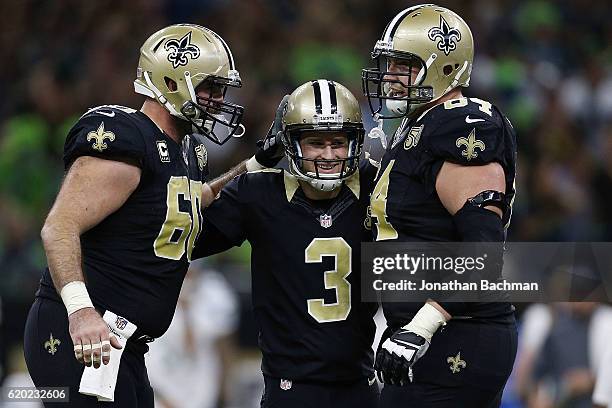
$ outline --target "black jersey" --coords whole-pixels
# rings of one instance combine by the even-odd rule
[[[264,375],[298,381],[329,382],[350,382],[372,375],[373,355],[371,348],[375,331],[373,319],[376,304],[360,302],[360,242],[371,240],[371,232],[364,226],[375,169],[369,163],[342,185],[340,193],[335,199],[318,202],[307,199],[294,176],[280,169],[271,169],[241,175],[225,186],[220,195],[205,211],[203,233],[194,251],[194,257],[208,254],[221,240],[231,245],[240,245],[246,238],[252,246],[251,267],[254,314],[260,330],[259,343],[263,354],[262,369]]]
[[[442,204],[436,192],[436,177],[445,161],[467,166],[497,162],[504,168],[506,183],[505,202],[510,209],[515,195],[516,137],[509,120],[491,103],[475,98],[457,98],[435,106],[416,119],[408,120],[399,128],[384,154],[371,198],[371,214],[375,225],[373,229],[375,241],[460,241],[451,216]],[[385,317],[391,325],[403,325],[409,321],[422,304],[384,303]],[[467,304],[466,315],[474,317],[498,317],[510,314],[513,308],[508,303],[480,304]],[[508,227],[511,210],[504,214],[504,225]]]
[[[164,133],[141,111],[112,105],[92,109],[80,118],[68,134],[64,149],[64,162],[66,171],[79,156],[93,156],[111,160],[127,161],[139,166],[142,172],[139,185],[120,208],[81,236],[83,273],[91,299],[95,306],[122,316],[134,323],[147,335],[158,337],[164,333],[172,320],[180,288],[186,272],[192,249],[201,228],[201,197],[204,179],[207,174],[207,153],[200,137],[195,135],[186,136],[180,145]],[[43,273],[39,295],[58,298],[48,270]]]

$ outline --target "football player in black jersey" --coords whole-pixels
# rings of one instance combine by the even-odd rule
[[[113,105],[97,107],[86,112],[71,129],[66,139],[63,157],[66,175],[56,200],[47,218],[41,234],[48,262],[26,324],[25,337],[25,355],[29,371],[36,386],[69,387],[69,405],[81,407],[98,406],[98,400],[112,400],[104,406],[131,407],[153,407],[153,396],[144,365],[145,342],[163,334],[171,322],[180,290],[202,222],[201,204],[214,198],[218,186],[206,184],[207,154],[202,138],[221,144],[240,131],[243,107],[224,101],[227,88],[242,86],[229,47],[219,35],[204,27],[184,24],[166,27],[150,36],[141,48],[135,91],[147,97],[140,111]]]
[[[376,168],[367,162],[358,163],[364,136],[360,107],[354,96],[341,84],[326,80],[315,80],[303,84],[290,95],[283,118],[283,141],[290,170],[269,169],[246,173],[231,181],[204,213],[203,231],[194,250],[194,258],[222,251],[248,240],[252,247],[251,269],[254,313],[260,330],[259,344],[263,354],[262,369],[266,385],[261,407],[351,407],[376,407],[379,388],[374,384],[372,343],[375,330],[373,318],[377,305],[360,302],[360,242],[372,239],[364,222]]]
[[[515,192],[516,138],[511,124],[495,105],[483,100],[463,97],[461,87],[468,87],[473,60],[473,38],[468,25],[455,13],[445,8],[427,4],[405,9],[394,17],[375,46],[372,56],[378,63],[378,68],[362,70],[363,89],[376,119],[401,118],[401,124],[388,143],[371,198],[371,213],[375,226],[374,237],[376,241],[435,241],[504,242]],[[381,398],[382,407],[499,407],[503,387],[511,371],[516,351],[516,330],[512,304],[506,302],[472,303],[435,302],[434,298],[425,303],[385,303],[383,298],[383,306],[388,326],[376,356],[376,368],[385,385]]]

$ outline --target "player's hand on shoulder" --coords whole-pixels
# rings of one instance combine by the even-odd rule
[[[260,165],[270,168],[277,165],[284,155],[284,149],[282,141],[282,118],[290,95],[285,95],[279,104],[276,111],[274,120],[265,139],[257,141],[258,150],[255,155],[255,158]]]
[[[96,310],[92,306],[77,310],[68,316],[69,322],[69,331],[74,347],[75,358],[81,363],[98,368],[102,364],[108,364],[110,361],[111,346],[117,349],[121,349],[122,347],[116,337],[110,334],[108,326]]]
[[[402,386],[412,381],[411,372],[412,367],[426,352],[429,346],[429,342],[424,338],[413,332],[403,328],[398,330],[383,343],[378,352],[376,358],[375,367],[380,381],[389,384]]]

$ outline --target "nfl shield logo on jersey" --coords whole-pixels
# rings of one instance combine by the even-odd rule
[[[332,224],[332,217],[329,215],[325,214],[321,214],[319,218],[320,222],[320,225],[324,228],[329,228]]]
[[[124,318],[119,316],[117,316],[116,320],[115,325],[119,330],[123,330],[126,328],[128,321]]]
[[[281,379],[280,382],[280,387],[281,389],[286,391],[292,388],[292,381],[290,380]]]

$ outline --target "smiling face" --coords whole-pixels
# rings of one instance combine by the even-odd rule
[[[342,159],[348,158],[348,138],[346,132],[340,131],[330,131],[320,132],[314,131],[312,132],[306,132],[300,139],[300,147],[302,151],[303,163],[303,171],[320,175],[331,174],[339,174],[342,170],[343,163]]]

